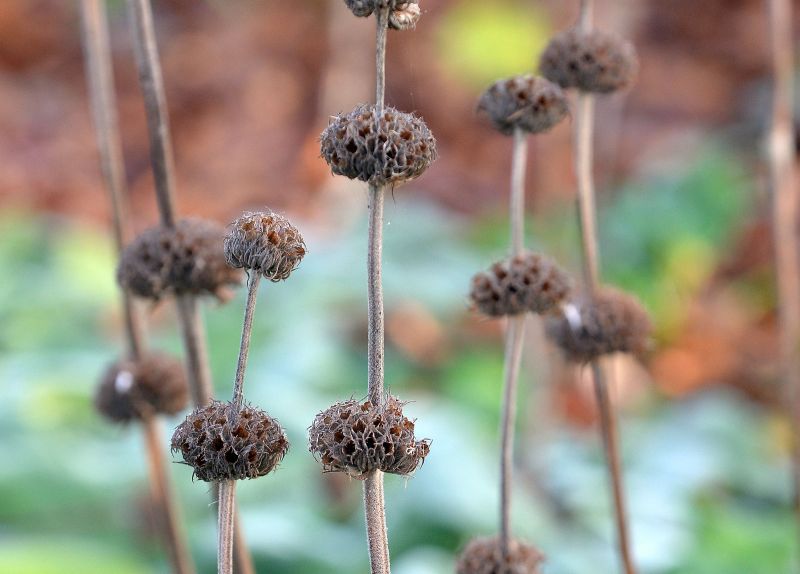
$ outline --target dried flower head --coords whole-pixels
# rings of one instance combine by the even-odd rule
[[[253,270],[274,282],[286,279],[299,264],[306,253],[306,248],[302,235],[285,217],[270,211],[263,212],[247,212],[232,222],[224,239],[224,253],[227,263],[232,267]]]
[[[436,158],[436,142],[423,120],[411,114],[401,112],[388,106],[378,115],[374,106],[361,104],[348,114],[333,117],[321,136],[321,153],[335,174],[361,180],[376,185],[394,184],[413,179],[421,175]]]
[[[470,297],[473,307],[482,313],[492,317],[519,314],[527,312],[542,314],[548,313],[558,306],[569,296],[571,289],[571,278],[554,262],[545,256],[535,253],[525,253],[496,263],[487,271],[481,272],[473,276]]]
[[[567,308],[564,316],[550,320],[547,327],[548,336],[561,348],[567,358],[576,362],[588,362],[606,354],[621,352],[639,354],[646,350],[651,329],[650,319],[646,311],[634,297],[613,289],[605,288],[592,297],[587,297]]]
[[[543,556],[533,547],[516,540],[509,540],[509,555],[508,560],[503,560],[499,539],[494,537],[492,538],[476,538],[470,542],[459,557],[456,567],[456,574],[539,574],[539,567],[543,561]]]
[[[490,86],[482,95],[479,101],[478,110],[487,113],[497,131],[510,136],[516,127],[528,133],[540,133],[549,130],[563,119],[569,112],[567,99],[560,87],[544,78],[530,75],[523,75],[501,80]]]
[[[137,296],[157,300],[168,295],[199,294],[212,294],[225,299],[227,287],[241,283],[241,272],[233,269],[227,265],[223,251],[223,228],[216,223],[200,219],[191,218],[178,221],[174,227],[156,226],[145,231],[133,240],[123,251],[117,271],[117,278],[120,285]]]
[[[180,451],[185,462],[194,468],[194,476],[204,481],[241,480],[261,477],[275,469],[287,452],[289,444],[283,429],[278,422],[262,410],[246,405],[237,410],[233,403],[214,401],[209,405],[195,409],[175,430],[171,442],[172,452]]]
[[[141,420],[155,414],[174,414],[184,409],[187,405],[189,397],[188,385],[183,366],[179,360],[166,354],[150,353],[137,360],[121,360],[110,365],[103,375],[95,394],[95,404],[98,411],[111,421],[125,423],[135,420]]]
[[[540,62],[540,72],[547,78],[565,88],[576,88],[585,92],[608,93],[627,87],[632,83],[639,69],[634,46],[615,35],[597,30],[585,31],[574,28],[559,34],[553,38],[543,53]]]
[[[429,453],[430,441],[425,439],[417,441],[414,435],[414,422],[403,415],[402,407],[404,403],[389,395],[383,407],[376,407],[370,401],[360,402],[353,399],[335,404],[317,415],[309,431],[309,449],[322,464],[325,472],[344,472],[355,478],[362,479],[371,471],[378,470],[388,473],[407,475],[413,473]]]
[[[394,29],[401,30],[406,30],[413,27],[419,19],[421,14],[418,4],[420,0],[345,0],[346,5],[353,13],[356,17],[368,17],[382,8],[388,7],[390,11],[389,18],[389,26]]]

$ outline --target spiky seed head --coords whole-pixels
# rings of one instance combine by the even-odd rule
[[[496,263],[488,270],[476,274],[472,280],[470,298],[473,308],[485,315],[493,317],[519,314],[529,312],[544,314],[551,312],[567,299],[571,291],[572,283],[569,275],[552,260],[540,254],[528,252]]]
[[[471,540],[459,557],[456,566],[456,574],[540,574],[540,566],[544,559],[541,553],[533,547],[513,539],[509,541],[509,555],[508,560],[503,560],[499,538],[493,537],[491,538],[478,538]]]
[[[403,415],[403,403],[393,396],[389,396],[382,407],[375,406],[369,401],[362,402],[351,400],[337,403],[317,415],[309,430],[309,451],[320,461],[325,472],[343,472],[355,478],[363,479],[372,471],[376,470],[399,475],[408,475],[414,472],[429,453],[430,441],[426,439],[417,441],[414,435],[414,422]]]
[[[246,404],[239,409],[229,402],[212,401],[209,405],[195,409],[175,430],[171,442],[172,452],[180,452],[185,462],[194,468],[194,476],[204,481],[241,480],[261,477],[275,469],[287,452],[289,444],[283,429],[277,421],[261,410]]]
[[[414,179],[422,174],[436,158],[436,141],[422,119],[387,106],[379,115],[374,105],[360,105],[349,113],[333,117],[321,136],[321,153],[335,174],[377,185],[394,184]]]
[[[638,63],[635,50],[632,44],[613,34],[597,30],[585,31],[574,27],[559,34],[553,38],[541,56],[540,71],[547,78],[565,88],[576,88],[584,92],[609,93],[626,87],[632,84],[638,71]]]
[[[547,334],[558,346],[569,360],[582,363],[591,361],[603,355],[619,352],[639,354],[645,351],[648,345],[651,328],[651,323],[647,312],[635,297],[614,289],[604,288],[592,297],[585,297],[572,304],[574,313],[566,313],[560,317],[553,317],[547,324]]]
[[[232,222],[224,239],[224,253],[226,261],[231,267],[248,269],[261,274],[266,278],[274,282],[286,279],[299,264],[306,253],[306,248],[302,235],[284,216],[268,211],[247,212]]]
[[[511,135],[516,127],[531,134],[546,132],[561,121],[569,112],[568,100],[560,87],[544,78],[530,75],[520,75],[495,82],[483,93],[479,101],[478,110],[487,114],[496,129],[505,135]]]
[[[177,359],[168,355],[157,353],[149,353],[136,360],[119,360],[110,365],[104,373],[97,388],[95,396],[95,405],[98,411],[112,422],[127,423],[133,420],[141,420],[156,414],[174,414],[184,409],[188,405],[189,394],[187,381],[182,363]]]
[[[210,294],[225,299],[227,287],[241,283],[242,273],[227,265],[223,251],[223,228],[214,222],[201,219],[190,218],[178,221],[174,227],[156,226],[145,231],[138,236],[123,250],[117,270],[117,278],[120,285],[138,297],[158,300],[169,295],[193,294],[197,295]]]
[[[419,7],[419,0],[345,0],[345,3],[355,16],[360,17],[368,17],[382,8],[388,7],[390,11],[389,18],[389,26],[394,29],[401,30],[406,30],[414,27],[421,14]]]

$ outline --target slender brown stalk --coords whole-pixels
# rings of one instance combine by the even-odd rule
[[[132,34],[141,90],[143,95],[148,126],[151,160],[157,201],[162,224],[166,226],[173,226],[175,222],[174,189],[174,161],[163,80],[158,52],[150,0],[128,0]],[[193,401],[196,406],[206,406],[213,396],[208,356],[202,319],[197,298],[193,296],[182,296],[177,298],[177,308],[185,349],[187,370]],[[255,572],[251,556],[247,549],[239,523],[238,514],[234,508],[234,567],[239,574],[251,574]],[[220,489],[218,485],[213,489],[213,498],[219,499]]]
[[[89,89],[102,170],[112,209],[113,233],[118,254],[122,251],[129,235],[125,197],[126,193],[125,174],[116,108],[116,101],[113,83],[113,68],[109,41],[107,17],[104,0],[82,0],[81,5],[86,65],[89,82]],[[149,417],[142,421],[154,506],[159,516],[159,524],[167,543],[167,547],[174,572],[181,574],[193,574],[194,567],[186,542],[169,477],[164,465],[165,456],[160,438],[159,423],[157,417]],[[144,337],[143,320],[140,311],[127,291],[122,289],[123,307],[126,341],[129,356],[134,360],[139,359],[144,349]]]
[[[380,406],[384,399],[384,311],[381,262],[382,254],[384,187],[370,184],[369,189],[369,221],[367,258],[368,280],[368,398],[376,406]],[[369,553],[372,574],[390,574],[390,559],[384,497],[383,476],[382,471],[372,471],[365,479],[363,489]],[[380,8],[377,14],[376,47],[376,114],[378,122],[384,106],[385,94],[385,61],[389,8]]]
[[[238,408],[242,407],[243,399],[243,391],[244,375],[246,368],[250,345],[254,315],[259,284],[260,284],[261,274],[256,271],[250,271],[248,277],[248,288],[243,325],[243,329],[237,366],[233,394],[233,404]]]
[[[773,230],[778,292],[781,369],[787,395],[793,435],[793,462],[794,502],[798,531],[800,536],[800,250],[798,246],[797,226],[799,205],[796,186],[795,145],[793,109],[794,93],[793,19],[791,0],[768,0],[773,74],[772,114],[769,142],[770,185],[773,198]]]
[[[577,197],[578,216],[581,233],[585,281],[591,292],[595,291],[599,284],[599,255],[597,235],[593,165],[594,95],[578,92],[574,121],[575,169],[578,190]],[[608,388],[608,381],[598,360],[591,363],[593,381],[600,419],[600,429],[605,452],[614,505],[617,542],[621,561],[626,574],[636,574],[630,548],[630,540],[619,448],[619,442],[614,410]],[[581,9],[578,24],[581,29],[591,29],[594,5],[593,0],[581,0]]]

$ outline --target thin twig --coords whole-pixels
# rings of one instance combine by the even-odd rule
[[[243,389],[244,375],[247,363],[252,332],[253,321],[258,289],[261,275],[258,271],[250,271],[248,278],[248,289],[240,348],[236,371],[232,402],[237,409],[241,408],[243,400]]]
[[[113,68],[109,41],[107,17],[104,0],[83,0],[81,4],[86,64],[89,81],[89,89],[102,170],[112,209],[113,232],[118,255],[123,250],[128,237],[125,174],[116,108],[116,101],[113,83]],[[190,574],[194,572],[194,566],[188,550],[169,476],[164,465],[165,456],[160,437],[158,418],[148,417],[142,421],[154,506],[159,516],[159,525],[165,537],[173,569],[178,574]],[[128,292],[122,289],[126,341],[130,358],[138,361],[144,350],[144,333],[141,313]]]
[[[527,151],[527,135],[519,128],[515,128],[513,135],[513,146],[511,176],[510,207],[511,245],[512,257],[521,254],[524,247],[524,217],[525,183]]]
[[[162,224],[166,226],[174,226],[175,221],[174,190],[174,164],[163,79],[158,53],[150,0],[128,0],[133,40],[139,76],[140,86],[143,96],[148,125],[151,159],[157,200]],[[184,342],[187,370],[194,406],[206,406],[213,396],[209,362],[204,329],[197,298],[190,295],[178,296],[176,304]],[[247,549],[239,522],[238,511],[234,510],[234,566],[238,574],[251,574],[255,572],[251,555]],[[214,498],[218,499],[220,489],[218,485],[213,489]]]
[[[773,74],[772,114],[769,141],[770,186],[773,198],[773,230],[778,292],[781,370],[787,396],[793,435],[793,463],[794,503],[798,532],[800,536],[800,250],[798,246],[797,225],[799,209],[795,175],[795,143],[793,109],[794,91],[793,19],[791,0],[768,0]]]
[[[227,480],[219,483],[218,536],[218,574],[232,574],[233,570],[233,564],[235,509],[235,498],[236,480]]]
[[[574,121],[575,169],[578,190],[577,209],[582,241],[585,281],[590,292],[596,292],[600,282],[594,182],[593,177],[593,145],[594,99],[593,94],[578,92]],[[606,456],[614,506],[617,541],[621,561],[626,574],[636,574],[630,548],[629,531],[619,449],[617,428],[614,410],[608,390],[608,384],[601,364],[596,360],[591,363],[593,381],[600,418],[600,429]],[[586,32],[592,27],[594,0],[581,0],[581,11],[578,22],[579,27]]]
[[[384,311],[381,262],[382,254],[384,187],[370,184],[369,189],[369,219],[367,265],[368,271],[368,398],[377,408],[384,402]],[[390,574],[390,560],[383,485],[383,472],[373,471],[367,475],[363,487],[369,554],[372,574]],[[380,116],[384,106],[385,92],[385,61],[389,11],[387,6],[377,12],[376,49],[376,121],[380,123]]]

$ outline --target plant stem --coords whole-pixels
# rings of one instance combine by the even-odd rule
[[[369,184],[369,219],[367,260],[368,280],[368,398],[374,406],[379,407],[383,404],[384,396],[384,311],[381,261],[382,253],[384,186]],[[390,574],[390,560],[383,485],[383,472],[375,470],[366,475],[363,488],[369,555],[372,574]],[[380,116],[384,106],[385,92],[385,61],[389,11],[388,6],[377,11],[376,50],[376,122],[380,123]]]
[[[511,247],[512,257],[521,254],[524,248],[524,211],[526,163],[527,155],[527,136],[520,128],[515,128],[513,135],[513,144],[511,178],[510,203]]]
[[[577,209],[582,241],[585,281],[590,292],[594,293],[599,285],[599,253],[597,235],[594,183],[592,171],[593,156],[594,95],[578,92],[574,122],[575,168],[578,190]],[[608,383],[601,364],[596,360],[591,363],[593,382],[600,418],[600,428],[608,469],[615,512],[615,519],[618,549],[625,574],[636,574],[630,549],[629,531],[620,458],[616,420],[608,389]],[[593,0],[581,0],[581,10],[578,26],[587,32],[592,26]]]
[[[235,509],[235,496],[236,480],[227,480],[219,483],[218,536],[218,574],[232,574],[233,570],[233,564]]]
[[[248,289],[240,348],[236,371],[232,402],[237,409],[241,408],[243,400],[243,389],[244,375],[247,363],[252,332],[253,321],[257,295],[261,274],[256,271],[250,271],[248,277]]]
[[[113,83],[113,70],[106,13],[104,0],[82,0],[81,5],[85,54],[90,96],[102,171],[111,205],[115,244],[119,255],[124,247],[128,236],[125,174]],[[159,422],[156,417],[147,417],[142,421],[154,506],[159,516],[159,525],[166,540],[173,570],[180,574],[190,574],[194,572],[194,566],[188,551],[175,499],[164,463],[165,455],[160,441]],[[140,311],[127,291],[122,290],[126,342],[131,360],[139,360],[144,350],[143,320]]]
[[[773,86],[771,128],[769,136],[770,185],[773,198],[773,230],[778,292],[781,370],[787,396],[790,419],[792,423],[794,504],[798,530],[800,535],[800,253],[797,234],[798,202],[795,174],[796,167],[794,157],[795,143],[793,110],[794,94],[793,20],[791,0],[769,0],[769,17],[772,46]]]
[[[145,105],[148,127],[151,160],[157,201],[162,225],[172,227],[175,223],[174,188],[174,162],[162,72],[159,60],[150,0],[128,0],[133,40],[141,89]],[[208,405],[213,395],[208,355],[202,318],[200,314],[197,298],[191,295],[177,296],[177,309],[185,346],[187,373],[194,404],[198,407]],[[234,511],[235,517],[234,550],[236,571],[240,574],[253,574],[255,570],[239,525],[238,512]],[[218,499],[220,488],[214,488],[214,497]]]

